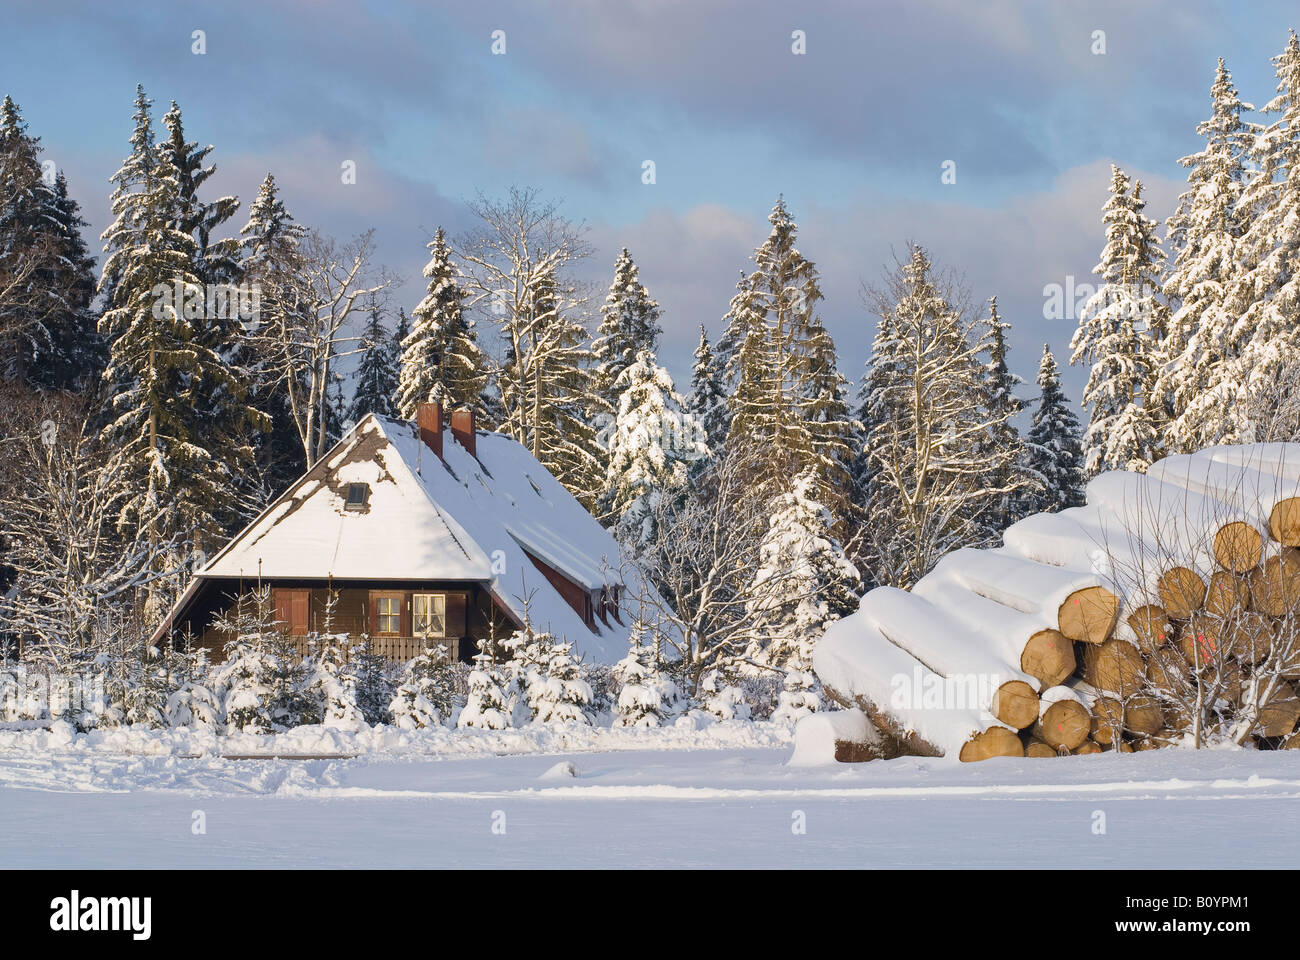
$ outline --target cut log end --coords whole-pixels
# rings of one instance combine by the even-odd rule
[[[1039,713],[1039,696],[1030,684],[1020,680],[1013,680],[1001,685],[994,694],[991,710],[997,719],[1019,730],[1029,727],[1037,720]]]
[[[1157,588],[1161,602],[1167,614],[1174,619],[1187,619],[1202,606],[1206,593],[1206,584],[1196,572],[1187,567],[1175,566],[1164,572],[1158,581]]]
[[[1164,713],[1158,700],[1142,693],[1129,698],[1123,705],[1123,726],[1126,731],[1139,736],[1152,735],[1164,727],[1165,722]]]
[[[1286,616],[1290,609],[1300,603],[1300,552],[1288,547],[1281,554],[1269,558],[1249,575],[1248,583],[1251,595],[1251,605],[1257,611],[1272,617]]]
[[[1289,683],[1283,683],[1275,690],[1268,703],[1258,710],[1258,732],[1264,737],[1281,737],[1291,735],[1300,721],[1300,698],[1295,687]]]
[[[1076,670],[1077,664],[1073,643],[1059,631],[1048,629],[1034,634],[1025,645],[1021,658],[1021,671],[1039,681],[1042,689],[1060,684]]]
[[[1269,523],[1270,534],[1273,539],[1287,546],[1300,548],[1300,496],[1281,500],[1275,504],[1270,514]]]
[[[1142,656],[1135,646],[1123,640],[1111,639],[1100,645],[1084,648],[1084,676],[1093,687],[1116,695],[1122,699],[1137,693],[1144,686],[1146,670]]]
[[[1248,579],[1238,574],[1223,569],[1212,574],[1207,589],[1205,600],[1205,611],[1213,616],[1227,617],[1247,608],[1250,602],[1250,592]]]
[[[1064,699],[1053,703],[1045,709],[1039,722],[1034,729],[1035,736],[1054,748],[1073,751],[1087,740],[1092,727],[1092,717],[1083,705],[1074,700]]]
[[[1262,555],[1263,537],[1255,527],[1243,521],[1233,521],[1219,528],[1213,540],[1213,553],[1217,562],[1227,571],[1241,573],[1251,570],[1259,564]]]
[[[1172,625],[1165,610],[1157,604],[1147,604],[1134,610],[1127,619],[1127,623],[1138,639],[1140,648],[1144,653],[1157,649],[1166,642],[1172,631]]]
[[[1116,594],[1102,586],[1091,586],[1071,593],[1058,610],[1058,628],[1063,635],[1071,640],[1094,644],[1102,643],[1111,635],[1117,622],[1120,609],[1120,599]]]
[[[1031,758],[1054,758],[1059,755],[1058,751],[1045,742],[1033,738],[1025,747],[1025,756]]]
[[[961,762],[976,762],[1000,756],[1021,757],[1025,756],[1024,747],[1018,735],[1010,729],[995,725],[978,734],[962,746],[959,756]]]
[[[1092,706],[1092,718],[1089,738],[1103,745],[1110,745],[1122,736],[1123,704],[1113,697],[1101,696],[1096,699]]]

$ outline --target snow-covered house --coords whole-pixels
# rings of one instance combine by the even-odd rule
[[[353,427],[322,459],[221,550],[196,575],[155,633],[155,643],[166,635],[196,637],[219,657],[222,638],[212,624],[242,594],[258,584],[272,588],[277,618],[295,638],[326,631],[327,597],[337,592],[330,631],[369,636],[374,649],[395,660],[407,659],[429,644],[443,643],[461,661],[471,657],[485,636],[505,637],[528,616],[534,627],[565,638],[586,658],[611,664],[627,654],[633,598],[646,588],[634,571],[620,570],[617,543],[553,476],[516,441],[502,434],[477,430],[470,410],[454,410],[448,426],[438,403],[420,406],[415,424],[369,415]]]

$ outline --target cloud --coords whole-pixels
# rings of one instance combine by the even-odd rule
[[[613,165],[607,146],[594,144],[585,124],[558,110],[531,108],[519,108],[491,112],[483,126],[479,151],[483,162],[526,180],[557,178],[580,180],[595,188],[609,187],[608,172]]]

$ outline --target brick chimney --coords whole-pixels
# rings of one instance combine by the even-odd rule
[[[451,428],[454,437],[461,446],[472,456],[476,457],[476,417],[474,411],[469,408],[463,408],[452,411]]]
[[[425,402],[418,405],[417,410],[416,424],[420,438],[435,454],[441,458],[443,454],[442,441],[442,412],[440,402]]]

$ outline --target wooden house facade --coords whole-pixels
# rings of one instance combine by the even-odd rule
[[[470,411],[455,411],[446,425],[440,405],[424,404],[413,424],[372,415],[363,419],[340,442],[199,571],[154,634],[154,640],[203,644],[218,661],[226,638],[216,625],[251,588],[270,588],[277,623],[305,651],[313,635],[347,633],[393,661],[406,661],[427,647],[445,645],[452,657],[468,662],[485,638],[507,636],[528,618],[536,629],[562,636],[587,658],[612,663],[626,654],[630,626],[625,597],[648,588],[634,573],[621,570],[614,539],[520,444],[501,434],[478,431]]]

